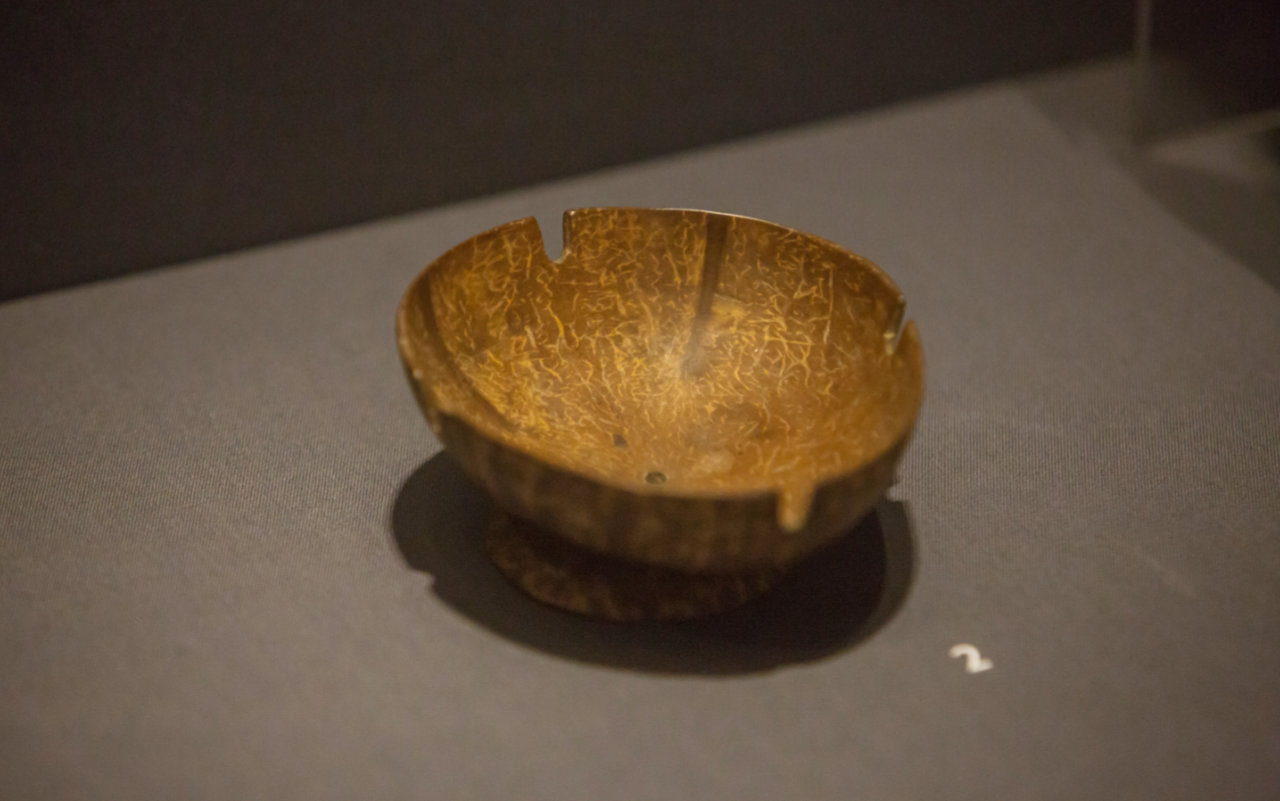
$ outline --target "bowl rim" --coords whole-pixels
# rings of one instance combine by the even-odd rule
[[[628,211],[713,215],[733,220],[747,220],[801,236],[852,257],[862,268],[871,270],[899,299],[891,316],[892,339],[886,331],[886,347],[895,354],[907,346],[903,358],[909,359],[917,390],[909,413],[881,446],[856,463],[843,465],[808,478],[803,488],[781,476],[761,476],[739,488],[675,488],[669,483],[649,484],[640,477],[630,479],[583,462],[566,459],[536,439],[501,424],[506,420],[495,408],[492,416],[469,414],[446,403],[432,385],[449,379],[474,396],[480,405],[490,405],[462,376],[431,375],[426,368],[431,360],[423,357],[414,339],[441,350],[434,358],[444,363],[446,374],[455,363],[438,333],[412,333],[411,321],[419,296],[432,297],[427,282],[433,267],[477,239],[509,227],[531,227],[542,244],[542,230],[535,216],[526,216],[497,225],[468,237],[441,253],[414,276],[397,306],[396,329],[399,354],[408,379],[434,433],[440,438],[440,416],[447,416],[489,441],[514,450],[526,457],[614,490],[635,494],[680,499],[746,499],[773,495],[782,506],[788,502],[787,494],[805,493],[806,503],[821,488],[867,469],[909,442],[923,404],[924,384],[923,353],[915,321],[904,321],[905,299],[894,280],[876,263],[828,239],[761,218],[696,208],[623,206],[568,208],[563,214],[564,241],[560,255],[549,262],[560,265],[570,252],[570,224],[577,213]]]

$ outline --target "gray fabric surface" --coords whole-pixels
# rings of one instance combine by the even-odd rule
[[[1267,798],[1280,786],[1280,304],[1275,290],[1162,209],[1092,148],[1074,143],[1009,85],[781,134],[168,270],[0,305],[0,794],[7,798],[547,798],[570,799]],[[605,204],[707,207],[777,220],[835,240],[875,259],[901,284],[925,344],[928,398],[898,485],[873,518],[761,604],[704,626],[623,628],[582,621],[527,602],[488,567],[476,544],[489,508],[432,440],[400,373],[391,328],[396,301],[419,268],[450,245],[491,225],[534,213],[554,245],[563,208]],[[970,675],[948,649],[972,642],[995,668]]]

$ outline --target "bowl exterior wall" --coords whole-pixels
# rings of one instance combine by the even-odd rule
[[[792,563],[837,538],[874,507],[893,480],[906,440],[855,472],[837,477],[817,487],[805,526],[790,532],[778,523],[778,494],[767,492],[751,495],[694,497],[634,492],[604,484],[582,475],[556,468],[516,449],[490,439],[457,418],[428,409],[428,418],[439,422],[436,433],[472,479],[482,486],[505,511],[552,531],[581,546],[608,555],[691,572],[736,572]]]

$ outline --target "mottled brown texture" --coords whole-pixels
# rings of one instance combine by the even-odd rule
[[[398,315],[399,346],[412,385],[434,431],[506,510],[598,552],[685,571],[730,573],[788,564],[830,541],[870,509],[889,484],[919,408],[922,390],[921,349],[913,324],[900,329],[904,302],[896,286],[872,263],[824,240],[760,220],[700,211],[639,209],[583,209],[565,213],[565,252],[556,262],[547,258],[536,221],[521,219],[476,236],[439,257],[409,288]]]

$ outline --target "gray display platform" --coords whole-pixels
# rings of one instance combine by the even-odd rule
[[[1009,83],[134,277],[0,305],[0,796],[5,798],[608,799],[1261,799],[1280,792],[1280,295],[1272,285],[1162,207],[1092,143],[1072,136]],[[561,211],[588,205],[690,206],[760,216],[826,237],[877,260],[903,288],[926,349],[926,403],[898,485],[873,517],[759,603],[703,625],[622,627],[581,620],[528,602],[486,563],[477,538],[491,510],[432,438],[406,386],[394,347],[393,315],[401,293],[421,267],[452,244],[500,222],[535,214],[555,251]]]

